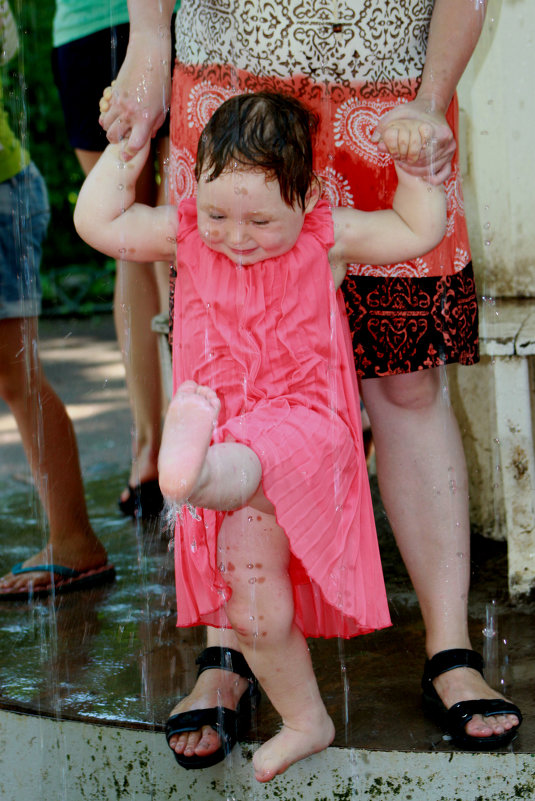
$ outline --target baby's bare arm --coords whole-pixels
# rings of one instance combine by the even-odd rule
[[[135,202],[136,183],[145,163],[151,144],[147,142],[143,149],[127,163],[123,160],[120,145],[109,145],[85,180],[80,192],[74,214],[75,227],[81,238],[96,249],[116,259],[140,262],[149,262],[161,260],[173,261],[176,251],[177,217],[175,207],[169,206],[152,207]]]
[[[348,266],[347,262],[339,261],[336,260],[336,252],[334,247],[329,253],[329,260],[335,288],[336,290],[340,288],[346,276]]]
[[[330,263],[391,264],[413,259],[426,253],[436,247],[444,236],[446,223],[446,198],[442,186],[432,186],[397,167],[398,185],[391,209],[369,212],[348,208],[333,208],[335,243],[329,254]]]

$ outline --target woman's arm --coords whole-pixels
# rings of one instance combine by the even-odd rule
[[[127,159],[138,152],[150,137],[154,135],[163,122],[169,106],[171,87],[171,18],[176,0],[128,0],[130,23],[130,35],[126,56],[113,86],[108,109],[100,115],[99,122],[107,133],[109,141],[113,143],[124,142]]]
[[[435,0],[430,26],[425,63],[418,92],[414,101],[396,107],[381,120],[375,132],[375,141],[379,142],[379,150],[390,153],[396,160],[400,155],[390,149],[383,138],[384,129],[394,120],[412,118],[432,126],[431,145],[417,163],[405,163],[411,174],[423,176],[434,183],[440,183],[449,176],[450,164],[456,146],[453,134],[446,120],[445,115],[462,74],[471,57],[481,33],[485,17],[487,0]]]
[[[136,182],[142,170],[150,148],[149,140],[145,147],[126,163],[122,157],[122,149],[117,145],[109,145],[85,180],[80,191],[74,214],[75,227],[81,238],[96,249],[116,259],[139,262],[174,261],[176,252],[177,216],[175,206],[152,207],[135,202]]]
[[[459,81],[470,59],[481,34],[486,12],[487,0],[435,0],[434,8],[430,25],[426,59],[417,96],[418,100],[428,103],[430,110],[445,114],[448,108]]]

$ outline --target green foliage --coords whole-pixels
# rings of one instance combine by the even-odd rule
[[[10,0],[19,24],[20,49],[17,55],[4,71],[3,78],[5,104],[15,131],[31,155],[46,180],[51,207],[51,222],[44,247],[41,271],[43,281],[43,307],[45,314],[85,314],[110,309],[113,292],[113,264],[83,243],[74,230],[72,216],[83,174],[66,135],[61,105],[53,77],[51,64],[52,42],[52,26],[55,4],[54,0]]]

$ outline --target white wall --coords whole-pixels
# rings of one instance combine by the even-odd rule
[[[461,82],[459,92],[462,120],[460,147],[464,169],[464,190],[471,243],[479,293],[488,296],[535,296],[535,0],[489,0],[485,27],[476,51]]]

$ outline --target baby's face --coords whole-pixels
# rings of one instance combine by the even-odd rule
[[[290,208],[282,199],[277,179],[266,181],[265,173],[241,169],[223,173],[213,181],[207,182],[204,173],[200,178],[197,195],[198,229],[201,237],[208,247],[227,256],[235,263],[245,266],[286,253],[294,246],[303,226],[305,214],[300,208]]]

